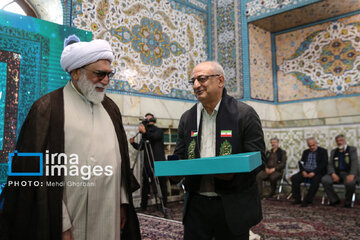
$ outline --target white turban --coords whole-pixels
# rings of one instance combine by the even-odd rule
[[[107,41],[97,39],[99,40],[94,40],[90,42],[77,42],[67,46],[64,49],[61,56],[61,66],[66,72],[70,73],[72,70],[80,68],[84,66],[95,62],[99,60],[108,60],[112,62],[114,58],[111,47]]]

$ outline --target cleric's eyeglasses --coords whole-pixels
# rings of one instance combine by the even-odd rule
[[[192,85],[193,85],[196,80],[200,83],[202,84],[206,82],[210,77],[216,77],[221,75],[219,74],[215,74],[213,75],[200,75],[194,78],[192,78],[187,82]]]
[[[113,77],[115,75],[116,71],[107,72],[105,71],[98,70],[94,71],[86,68],[84,66],[83,69],[84,69],[91,72],[96,75],[97,78],[101,80],[105,78],[106,75],[107,77],[108,75],[109,79]]]

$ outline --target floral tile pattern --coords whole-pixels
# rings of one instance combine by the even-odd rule
[[[275,14],[280,11],[284,8],[288,8],[295,7],[298,5],[303,4],[310,3],[314,0],[267,0],[265,1],[261,0],[248,0],[246,4],[246,14],[247,18],[260,17],[264,15]]]
[[[89,1],[74,0],[73,5],[73,24],[78,28],[92,31],[95,39],[105,39],[109,41],[115,53],[114,67],[117,72],[110,83],[110,92],[132,93],[195,100],[191,87],[187,82],[195,65],[207,59],[208,49],[207,37],[208,33],[208,16],[207,11],[209,6],[201,1],[194,0],[183,4],[178,1],[168,1],[150,0],[138,1],[134,0],[114,1],[103,0],[99,1]]]
[[[240,18],[241,14],[240,3],[235,0],[219,0],[214,2],[216,29],[216,46],[217,54],[216,59],[224,67],[226,78],[226,87],[230,95],[239,99],[243,98],[243,84],[242,61],[241,23]]]
[[[271,33],[256,26],[250,23],[249,26],[249,42],[250,62],[251,94],[251,98],[256,99],[270,101],[274,101],[273,71],[272,66],[272,60],[271,37]]]
[[[325,23],[286,33],[280,34],[275,36],[276,46],[277,51],[276,54],[278,67],[277,76],[279,102],[342,95],[356,94],[360,93],[360,34],[360,14],[340,19],[336,21]]]

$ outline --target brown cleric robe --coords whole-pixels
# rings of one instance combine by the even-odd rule
[[[4,231],[0,232],[0,239],[22,240],[25,239],[48,240],[61,240],[62,236],[62,203],[64,187],[60,184],[64,181],[64,176],[47,176],[9,176],[7,185],[4,190],[4,207],[0,222],[3,226],[0,227]],[[19,153],[24,152],[43,152],[45,157],[46,150],[49,150],[48,154],[57,153],[64,153],[64,108],[63,87],[40,98],[33,104],[23,125],[17,142],[16,149]],[[113,122],[119,144],[121,156],[121,173],[124,177],[129,203],[127,209],[127,220],[122,235],[121,239],[141,239],[140,235],[139,224],[133,205],[130,183],[130,166],[127,141],[126,135],[123,127],[121,114],[116,104],[109,98],[105,96],[102,104]],[[32,161],[31,157],[27,157],[26,160],[14,157],[12,164],[12,172],[25,172],[29,169],[39,169],[39,161]],[[33,182],[38,181],[40,186],[15,187],[8,182],[25,181]],[[53,183],[53,186],[47,186],[49,182]]]

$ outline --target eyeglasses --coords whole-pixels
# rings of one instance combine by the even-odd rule
[[[108,75],[109,79],[113,77],[114,76],[116,72],[115,71],[109,72],[98,70],[95,71],[87,69],[88,68],[83,67],[83,69],[84,69],[91,72],[96,75],[97,78],[101,80],[105,78],[106,75],[107,77]]]
[[[188,82],[189,84],[193,85],[196,80],[201,83],[201,84],[206,82],[210,77],[216,77],[221,75],[219,74],[215,74],[213,75],[200,75],[195,78],[191,78]]]

